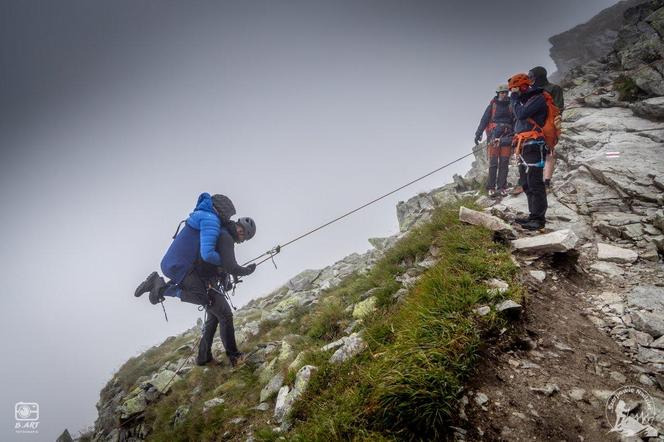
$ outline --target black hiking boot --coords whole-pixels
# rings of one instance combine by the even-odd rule
[[[161,294],[162,288],[166,285],[162,277],[157,277],[150,291],[149,298],[150,302],[155,305],[161,302],[165,299]]]
[[[139,298],[143,294],[147,292],[151,291],[157,278],[159,277],[156,271],[150,274],[146,279],[146,280],[139,284],[135,291],[134,296]]]
[[[517,224],[524,225],[530,222],[531,220],[531,218],[527,217],[525,218],[516,218],[515,221]]]
[[[539,221],[535,220],[531,220],[521,226],[525,229],[534,231],[535,230],[539,230],[544,228],[545,224]]]
[[[230,363],[233,369],[239,368],[246,364],[247,360],[247,355],[244,353],[238,353],[237,355],[233,355],[229,356]]]

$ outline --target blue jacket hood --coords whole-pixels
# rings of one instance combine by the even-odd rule
[[[201,210],[212,213],[217,214],[213,206],[211,194],[204,192],[199,197],[197,201],[196,206],[194,210]]]
[[[221,222],[213,206],[212,198],[209,193],[202,193],[198,198],[195,209],[190,214],[187,220],[187,224],[191,227],[197,230],[202,230],[202,223],[206,222],[211,222],[217,231],[221,226]]]

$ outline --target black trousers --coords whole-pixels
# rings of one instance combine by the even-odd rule
[[[232,311],[224,295],[212,290],[207,290],[207,281],[194,272],[190,272],[178,286],[167,286],[166,290],[180,289],[180,301],[206,306],[207,316],[200,342],[196,363],[203,364],[213,359],[211,351],[214,335],[218,325],[221,340],[228,356],[236,356],[240,354],[236,344]]]
[[[530,213],[529,218],[544,224],[548,205],[545,186],[543,177],[544,163],[547,153],[546,145],[542,142],[524,144],[521,155],[522,159],[519,166],[520,178],[519,183],[522,187],[527,197],[529,211]],[[526,164],[523,164],[524,160]]]

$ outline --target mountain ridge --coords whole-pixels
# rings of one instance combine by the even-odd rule
[[[505,337],[495,326],[503,321],[499,307],[509,299],[533,310],[533,317],[548,309],[547,303],[521,300],[522,284],[537,301],[541,288],[535,283],[543,275],[564,287],[556,301],[583,310],[585,320],[569,321],[581,333],[590,334],[607,348],[606,354],[627,359],[630,364],[613,362],[613,371],[602,365],[602,354],[591,359],[597,388],[580,395],[587,399],[571,403],[590,417],[609,389],[630,378],[651,390],[659,402],[664,384],[664,351],[653,344],[664,332],[664,307],[656,301],[657,294],[664,296],[661,256],[664,251],[664,162],[660,161],[664,139],[664,44],[664,6],[662,1],[632,3],[602,12],[601,22],[621,23],[608,46],[589,50],[587,59],[555,49],[558,59],[569,58],[567,65],[559,64],[568,107],[563,114],[564,129],[558,149],[559,159],[549,198],[548,226],[555,231],[571,231],[578,241],[568,262],[559,263],[543,255],[515,252],[511,258],[522,276],[512,275],[506,260],[496,267],[507,269],[499,282],[482,281],[481,310],[490,312],[490,325],[478,325],[486,341],[478,355],[494,364],[478,368],[493,376],[545,372],[531,377],[541,383],[559,373],[554,357],[546,356],[546,336],[528,341],[521,321],[509,320]],[[449,208],[465,204],[508,223],[527,210],[523,196],[494,201],[480,194],[488,168],[485,151],[479,151],[468,174],[430,192],[421,193],[397,205],[400,232],[390,237],[369,239],[374,248],[362,254],[354,253],[323,269],[303,271],[266,296],[251,301],[235,313],[238,344],[257,347],[250,360],[255,369],[242,375],[217,367],[195,368],[187,358],[200,332],[201,323],[126,362],[103,389],[97,407],[100,415],[91,434],[81,435],[80,440],[145,440],[160,432],[149,422],[170,426],[162,441],[177,434],[177,427],[192,429],[187,416],[207,416],[199,429],[202,439],[270,440],[311,430],[304,416],[315,422],[319,415],[308,413],[297,400],[307,396],[307,391],[321,390],[320,379],[337,380],[328,351],[351,371],[353,357],[366,361],[377,347],[365,338],[378,332],[365,330],[373,315],[393,314],[391,305],[407,305],[412,296],[423,296],[421,284],[436,284],[429,274],[442,265],[440,247],[432,239],[446,232],[440,225],[441,216],[461,234],[490,248],[477,231],[452,223]],[[607,431],[599,424],[583,423],[570,434],[553,427],[545,432],[535,429],[538,419],[529,408],[505,407],[497,392],[523,401],[525,392],[508,382],[504,389],[464,377],[469,384],[456,399],[460,408],[448,411],[455,421],[449,428],[451,438],[493,438],[564,437],[575,432]],[[561,394],[545,394],[553,421],[562,427],[572,424],[554,410],[564,410],[573,394],[566,390]],[[555,353],[575,342],[581,368],[587,345],[553,327],[546,332],[561,338],[549,343]],[[355,292],[353,286],[372,278],[392,258],[399,268],[397,276],[379,275],[382,285]],[[226,406],[241,396],[261,396],[254,409],[243,405],[238,416],[230,417]],[[186,394],[176,382],[188,379],[202,382]],[[486,412],[504,424],[481,429]],[[384,433],[367,433],[373,437],[408,438],[394,429]],[[432,243],[418,243],[411,233],[428,231]],[[598,29],[586,26],[576,30],[592,40]],[[221,359],[224,350],[217,336],[213,346],[214,356]],[[312,343],[327,342],[328,349],[314,352]],[[505,343],[525,342],[526,349],[514,350]],[[163,405],[176,396],[190,403]],[[259,421],[269,422],[268,428],[249,427]],[[661,431],[664,420],[658,415],[654,427]],[[500,256],[505,238],[499,239],[496,254]],[[563,38],[557,35],[551,39],[555,47]],[[341,296],[338,301],[328,299],[331,293]],[[555,388],[566,387],[559,379]],[[297,417],[289,422],[289,412]]]

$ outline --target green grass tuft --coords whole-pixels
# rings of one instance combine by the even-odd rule
[[[312,355],[309,362],[319,367],[302,399],[296,403],[292,415],[296,426],[288,439],[299,441],[350,440],[436,439],[444,437],[451,419],[455,412],[460,391],[476,365],[483,342],[483,336],[504,326],[504,321],[494,313],[480,319],[471,312],[478,304],[493,303],[509,297],[518,301],[523,296],[517,280],[518,268],[512,263],[507,247],[493,242],[491,232],[478,227],[463,225],[458,221],[458,206],[437,209],[430,222],[415,230],[391,249],[369,274],[346,286],[346,296],[352,298],[373,287],[379,287],[380,309],[367,321],[364,335],[370,350],[337,367],[328,363],[329,354]],[[433,243],[439,248],[439,262],[427,271],[401,304],[393,305],[392,295],[400,285],[393,285],[394,278],[427,253]],[[511,288],[506,294],[490,295],[483,281],[494,277],[506,280]]]

